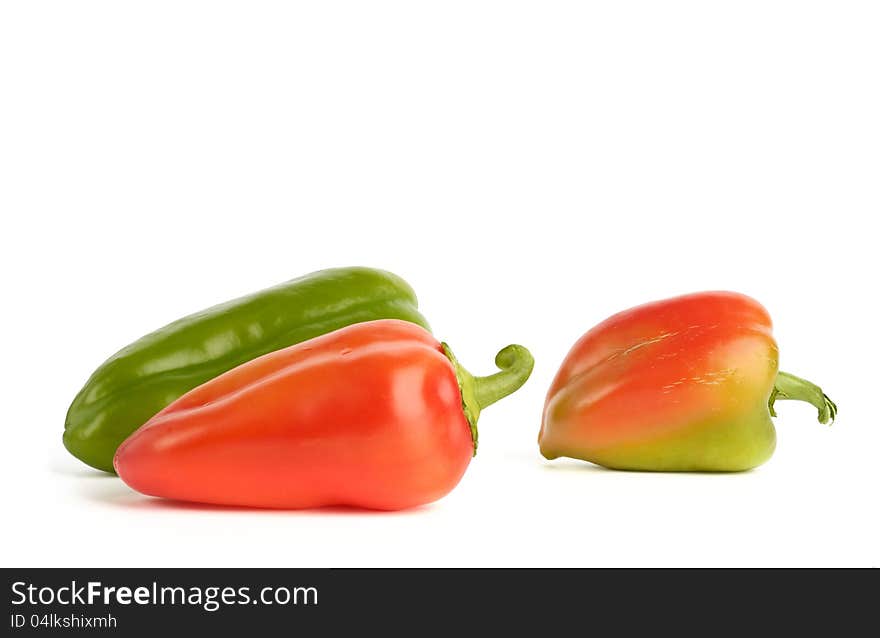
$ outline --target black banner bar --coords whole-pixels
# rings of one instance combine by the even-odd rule
[[[3,636],[93,632],[130,636],[197,631],[246,632],[259,631],[329,635],[354,629],[418,635],[440,631],[470,632],[477,627],[521,629],[527,624],[555,628],[617,627],[626,634],[641,630],[687,633],[709,636],[734,630],[763,633],[773,621],[786,630],[806,623],[812,632],[826,630],[842,636],[846,627],[873,632],[878,589],[877,570],[688,570],[414,569],[3,569],[8,611]]]

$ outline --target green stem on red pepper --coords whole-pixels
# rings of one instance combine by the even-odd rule
[[[501,371],[488,376],[475,377],[460,365],[448,345],[443,343],[443,351],[454,367],[462,396],[462,407],[470,427],[474,445],[474,456],[478,445],[478,436],[477,423],[481,410],[520,388],[530,376],[534,365],[534,359],[527,349],[520,345],[510,344],[496,354],[495,363]]]
[[[826,424],[833,423],[837,413],[837,406],[818,386],[806,380],[786,372],[779,371],[769,400],[769,409],[772,416],[777,416],[774,406],[776,400],[796,400],[808,402],[818,409],[818,419],[820,423]]]

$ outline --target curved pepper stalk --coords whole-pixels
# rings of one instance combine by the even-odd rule
[[[786,372],[779,371],[768,402],[769,409],[771,416],[776,417],[775,404],[776,400],[797,400],[809,403],[818,409],[818,419],[821,424],[833,424],[837,414],[837,406],[818,386],[806,380]]]
[[[445,354],[453,365],[462,395],[462,407],[470,428],[474,446],[474,457],[478,446],[478,432],[477,423],[481,410],[518,390],[528,379],[534,367],[534,359],[528,350],[521,345],[513,344],[507,346],[497,353],[494,363],[501,371],[488,376],[476,377],[469,373],[458,361],[447,344],[443,342],[442,347]]]

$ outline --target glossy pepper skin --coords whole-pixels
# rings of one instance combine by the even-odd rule
[[[354,325],[250,361],[192,390],[156,415],[122,444],[116,454],[115,467],[122,480],[137,491],[150,495],[192,502],[265,508],[309,508],[336,505],[395,511],[435,501],[456,487],[476,450],[476,424],[480,409],[521,387],[530,374],[534,360],[525,348],[511,344],[495,357],[501,371],[489,377],[474,378],[457,363],[447,347],[418,325],[396,320],[380,320]]]
[[[72,455],[93,467],[111,472],[113,456],[121,442],[151,417],[188,391],[240,364],[265,354],[359,322],[388,318],[405,320],[427,328],[428,324],[419,312],[415,293],[403,279],[389,272],[361,267],[322,270],[185,317],[141,338],[113,355],[94,372],[73,401],[67,413],[63,442]]]
[[[614,315],[585,334],[567,355],[548,392],[539,439],[540,451],[547,459],[568,456],[616,469],[663,471],[740,471],[756,467],[769,459],[775,449],[774,402],[780,399],[806,400],[818,408],[820,423],[834,419],[837,407],[813,384],[778,370],[778,348],[771,332],[771,320],[766,310],[750,297],[730,292],[705,292],[650,303]]]

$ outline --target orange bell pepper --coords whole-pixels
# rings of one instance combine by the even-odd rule
[[[547,395],[539,439],[540,450],[546,458],[573,457],[616,469],[679,471],[734,471],[752,468],[766,461],[775,450],[774,401],[784,399],[805,400],[818,408],[820,423],[832,421],[838,408],[815,384],[778,370],[778,348],[771,332],[771,320],[766,310],[753,299],[736,293],[706,292],[646,304],[614,315],[585,334],[568,353]]]
[[[391,511],[429,503],[447,494],[460,481],[476,449],[476,423],[481,409],[519,388],[527,379],[534,363],[526,348],[511,344],[495,357],[501,371],[489,377],[473,377],[457,363],[450,350],[419,325],[397,320],[379,320],[356,324],[252,360],[192,390],[161,411],[121,444],[113,461],[117,473],[129,486],[148,495],[214,504],[276,508],[308,508],[338,504]]]

